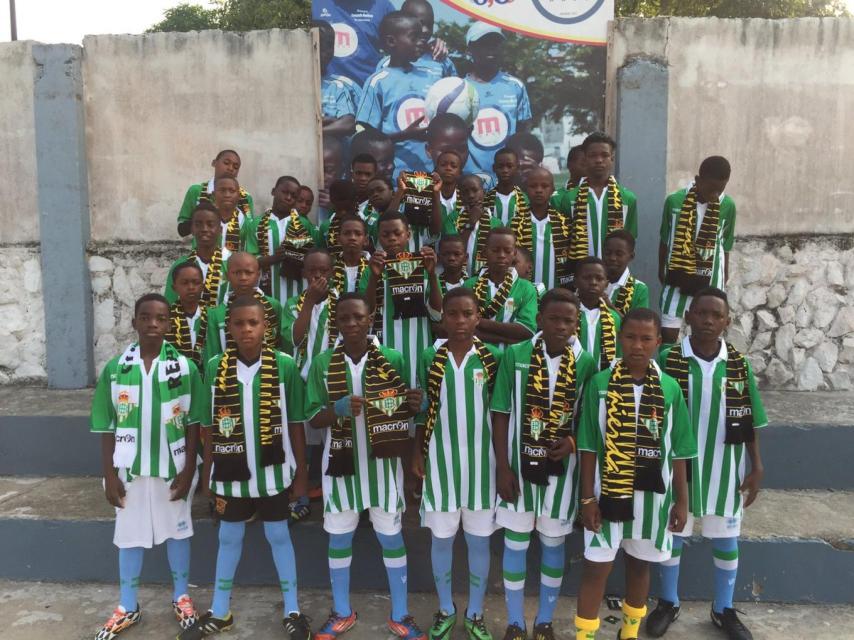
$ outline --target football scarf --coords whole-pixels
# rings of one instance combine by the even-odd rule
[[[232,252],[237,252],[240,248],[240,234],[239,213],[236,208],[232,213],[227,223],[225,231],[223,235],[223,247]]]
[[[567,217],[550,206],[547,213],[551,224],[553,253],[555,262],[555,276],[560,286],[566,286],[574,279],[570,266],[571,226]],[[533,243],[533,228],[532,215],[526,205],[524,216],[522,208],[518,208],[515,216],[511,222],[511,227],[516,237],[517,245],[523,247],[533,254],[534,250]]]
[[[348,291],[347,266],[340,255],[337,261],[336,259],[333,269],[333,276],[330,285],[330,289],[334,289],[338,291],[339,295],[342,295]],[[367,268],[368,260],[362,255],[359,260],[355,281],[358,286],[365,268]]]
[[[278,348],[279,321],[276,316],[275,310],[270,302],[260,289],[254,289],[252,296],[262,304],[264,311],[264,315],[267,326],[265,330],[264,341],[264,345],[269,348],[274,350]],[[226,339],[221,346],[224,348],[233,347],[233,340],[227,329],[228,328],[231,305],[237,295],[230,295],[227,305],[224,322]]]
[[[692,295],[710,284],[717,240],[720,217],[720,204],[718,200],[708,203],[705,214],[698,230],[696,226],[697,214],[697,199],[696,188],[692,185],[686,193],[673,238],[673,244],[667,267],[666,283],[677,287],[687,294]]]
[[[448,358],[452,356],[445,341],[437,350],[429,368],[427,388],[428,409],[425,424],[423,451],[425,459],[428,455],[430,442],[439,413],[440,407],[441,388],[443,381]],[[495,358],[482,341],[475,337],[473,341],[473,346],[485,370],[489,393],[491,394],[498,364]]]
[[[246,438],[253,435],[245,431],[240,394],[241,384],[237,377],[237,349],[229,348],[222,355],[217,368],[213,406],[214,424],[210,436],[212,441],[214,462],[213,481],[225,482],[249,480],[251,476],[246,453]],[[259,396],[259,406],[256,421],[261,444],[260,467],[285,464],[285,453],[283,445],[284,423],[281,407],[286,404],[281,392],[276,351],[265,347],[261,353]]]
[[[160,428],[164,430],[171,457],[177,473],[181,472],[185,466],[186,450],[185,433],[191,401],[191,383],[187,358],[179,353],[173,345],[164,340],[158,358],[152,365],[157,367],[157,377],[160,399]],[[142,366],[141,350],[137,342],[127,347],[118,361],[118,365],[111,384],[111,393],[116,415],[115,446],[112,462],[116,468],[131,469],[134,465],[141,440],[141,421],[140,392],[142,384]]]
[[[538,485],[548,485],[549,476],[562,474],[565,468],[562,461],[553,461],[548,458],[548,451],[555,441],[571,435],[577,390],[576,379],[575,354],[571,343],[567,344],[562,355],[553,395],[550,402],[550,381],[545,343],[541,335],[534,339],[526,386],[521,441],[522,476],[525,480]]]
[[[616,309],[623,317],[630,309],[633,301],[636,281],[634,277],[630,275],[627,279],[625,283],[621,288],[614,303]]]
[[[207,263],[207,271],[204,283],[204,287],[200,297],[200,305],[207,307],[217,306],[220,286],[222,281],[223,271],[223,255],[221,247],[217,247],[214,251]],[[201,260],[195,248],[188,257],[188,261],[192,261]]]
[[[461,271],[460,277],[457,281],[451,282],[448,281],[444,272],[438,275],[439,281],[443,297],[449,290],[463,285],[468,278],[468,277],[465,267]]]
[[[326,249],[334,256],[338,255],[342,250],[339,240],[341,225],[341,217],[333,213],[333,214],[329,221],[329,225],[327,229],[326,242]]]
[[[427,310],[424,302],[427,291],[427,284],[425,280],[426,271],[423,258],[419,255],[403,252],[385,262],[385,278],[394,307],[394,319],[414,318],[427,316]]]
[[[282,245],[283,260],[279,263],[262,270],[261,278],[259,286],[266,295],[273,296],[276,288],[274,284],[281,274],[290,279],[300,279],[306,250],[314,245],[309,231],[302,222],[297,211],[293,208],[289,215],[284,239],[278,237],[279,231],[278,225],[271,225],[272,209],[268,209],[260,219],[256,230],[259,253],[259,257],[266,257],[270,255],[270,244],[268,240],[268,232],[272,231],[272,246],[274,252]]]
[[[185,314],[180,300],[172,305],[170,312],[170,325],[164,339],[172,344],[180,354],[190,359],[201,369],[201,355],[203,351],[207,329],[207,316],[208,308],[199,304],[200,317],[195,346],[192,342],[190,327],[193,318]]]
[[[339,293],[337,289],[330,287],[326,298],[325,299],[327,311],[326,329],[327,335],[327,341],[321,351],[334,347],[338,337],[338,333],[335,315]],[[295,355],[297,361],[301,367],[307,361],[308,343],[307,335],[296,347],[297,351]],[[296,307],[296,312],[297,316],[301,313],[307,292],[305,291],[299,295]],[[321,336],[322,334],[322,328],[317,328]]]
[[[199,183],[201,190],[199,197],[199,202],[205,201],[215,205],[212,191],[213,191],[215,179],[210,179],[212,180]],[[246,216],[251,216],[251,209],[249,203],[249,194],[243,187],[239,187],[239,196],[236,207]]]
[[[600,334],[599,355],[599,361],[598,366],[600,371],[609,368],[612,361],[616,358],[617,336],[616,324],[608,306],[604,300],[600,298],[599,305],[599,324],[601,328]],[[581,322],[579,322],[576,335],[580,337]],[[587,331],[596,331],[596,326],[589,326]]]
[[[589,200],[590,190],[589,182],[585,180],[580,185],[575,201],[572,228],[572,239],[569,250],[569,259],[573,261],[581,260],[587,257],[589,252],[588,245],[589,232],[588,225]],[[614,176],[610,176],[607,185],[607,233],[617,230],[622,229],[624,225],[622,196]]]
[[[664,401],[659,372],[655,365],[650,361],[642,383],[643,387],[639,413],[635,409],[634,382],[624,361],[620,360],[615,365],[610,376],[606,398],[606,417],[604,465],[601,470],[601,493],[599,502],[602,518],[614,523],[634,520],[633,509],[634,491],[648,491],[664,494],[665,489],[661,473],[661,452],[660,442],[665,420]]]
[[[518,186],[514,186],[512,194],[515,194],[515,208],[512,215],[506,212],[504,217],[511,222],[518,215],[529,215],[529,210],[526,198],[523,192]],[[484,201],[484,208],[494,212],[496,211],[496,202],[498,201],[497,188],[493,188],[487,192]]]
[[[457,233],[463,236],[467,246],[471,233],[476,233],[475,248],[475,254],[472,258],[475,272],[479,270],[485,265],[487,238],[491,227],[489,222],[492,210],[485,207],[479,219],[473,220],[470,212],[467,208],[463,207],[455,223],[456,227]]]
[[[364,374],[365,417],[372,458],[391,458],[404,456],[409,440],[409,412],[406,403],[406,390],[399,376],[383,354],[376,341],[369,339]],[[354,417],[338,417],[331,429],[330,458],[326,474],[333,477],[350,476],[355,473],[353,446],[353,435]],[[339,344],[333,352],[328,371],[327,382],[329,405],[351,394],[347,380],[348,372],[343,344]]]
[[[498,287],[494,296],[490,299],[490,289],[489,285],[490,281],[488,269],[482,270],[474,286],[474,293],[478,302],[481,317],[488,319],[492,319],[503,309],[516,278],[516,274],[515,269],[511,267]]]

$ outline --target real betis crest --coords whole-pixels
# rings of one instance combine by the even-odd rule
[[[697,254],[705,261],[706,261],[712,258],[714,254],[714,248],[697,248]]]
[[[535,441],[538,441],[541,433],[545,430],[546,423],[543,419],[543,414],[541,410],[535,407],[531,410],[530,427],[531,434]]]
[[[657,417],[657,411],[653,408],[653,412],[650,418],[643,418],[643,425],[650,433],[655,440],[659,440],[660,430],[660,422]]]
[[[419,263],[419,260],[412,259],[413,255],[407,252],[399,253],[397,257],[390,266],[405,279],[409,279],[418,267]]]
[[[119,422],[124,422],[128,417],[134,406],[130,401],[130,395],[128,390],[121,390],[118,395],[116,408],[116,412]]]
[[[177,403],[172,406],[172,416],[170,421],[176,429],[180,430],[184,428],[184,414],[179,403]]]
[[[286,241],[289,244],[298,249],[302,248],[305,245],[310,241],[310,238],[287,238]]]
[[[564,403],[561,414],[559,420],[559,425],[562,426],[568,423],[572,416],[571,407],[569,403]]]
[[[398,396],[394,390],[390,389],[389,390],[381,391],[378,398],[371,401],[370,405],[390,417],[395,413],[404,401],[404,396]]]
[[[730,387],[734,389],[738,394],[742,394],[745,387],[745,381],[741,380],[730,382]]]
[[[477,369],[473,371],[473,380],[475,385],[479,387],[483,386],[485,380],[484,369]]]
[[[411,173],[407,173],[406,179],[407,183],[413,187],[419,193],[425,190],[433,184],[433,180],[430,175],[424,172],[413,172]]]
[[[230,409],[224,407],[220,409],[217,421],[219,433],[226,438],[230,437],[234,430],[239,420],[239,417],[232,417]]]

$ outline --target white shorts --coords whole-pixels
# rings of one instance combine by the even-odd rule
[[[323,528],[328,534],[343,534],[355,531],[359,524],[360,512],[353,510],[338,512],[324,512]],[[390,513],[380,508],[372,507],[368,509],[370,520],[376,533],[387,535],[395,535],[402,530],[401,512]]]
[[[198,472],[194,476],[188,496],[184,500],[171,501],[170,480],[153,477],[135,477],[133,481],[124,483],[125,493],[125,508],[115,508],[116,518],[113,543],[120,548],[131,548],[142,547],[147,549],[163,543],[168,539],[183,539],[193,536],[193,530],[191,513],[192,501],[198,479]]]
[[[592,562],[604,563],[613,562],[620,548],[633,557],[647,562],[659,563],[669,559],[671,555],[671,551],[662,551],[656,548],[651,540],[641,539],[622,539],[619,548],[599,547],[591,547],[590,542],[595,534],[585,529],[584,534],[585,543],[584,558]]]
[[[528,533],[535,530],[549,537],[557,537],[569,535],[573,528],[573,520],[561,520],[542,515],[537,518],[533,512],[519,512],[500,507],[496,507],[496,524],[500,527],[506,528],[519,533]]]
[[[700,518],[702,536],[706,538],[731,538],[740,536],[742,517],[723,517],[715,515],[705,515]],[[689,512],[685,528],[679,532],[674,532],[674,535],[678,535],[682,537],[690,537],[693,533],[696,518]]]
[[[674,329],[680,329],[683,324],[683,319],[682,317],[665,313],[661,313],[661,323],[663,328]]]
[[[474,510],[463,508],[452,512],[425,511],[422,516],[422,525],[430,529],[433,535],[438,538],[447,538],[454,537],[462,523],[463,532],[476,536],[489,536],[497,529],[494,509]]]

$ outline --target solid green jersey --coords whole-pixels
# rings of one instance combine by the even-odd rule
[[[176,477],[176,470],[168,443],[166,430],[163,426],[162,413],[169,410],[169,404],[164,405],[158,380],[158,360],[154,359],[150,372],[141,371],[142,378],[135,395],[140,415],[140,426],[135,459],[131,469],[119,469],[120,477],[126,481],[135,476],[159,477],[169,479]],[[110,360],[104,367],[97,381],[90,415],[90,431],[94,433],[115,433],[117,426],[117,408],[119,401],[116,382],[121,354]],[[192,361],[188,361],[191,391],[191,401],[189,415],[189,424],[205,423],[206,419],[204,398],[207,391],[198,370]]]
[[[602,343],[602,321],[600,308],[588,309],[582,302],[579,314],[579,338],[582,348],[593,357],[598,370],[600,367]],[[621,357],[621,347],[617,337],[621,324],[621,316],[615,311],[609,308],[609,312],[615,327],[616,358]]]
[[[518,277],[514,268],[511,268],[514,280],[506,301],[504,305],[492,319],[497,322],[508,323],[518,323],[529,329],[532,335],[537,331],[536,317],[538,312],[538,295],[536,287],[529,281]],[[488,284],[489,290],[488,300],[494,298],[499,286],[490,280]],[[480,276],[475,276],[466,280],[464,286],[473,290]]]
[[[602,258],[604,243],[609,232],[607,221],[608,198],[609,186],[603,189],[601,196],[597,198],[593,190],[589,190],[587,213],[588,255]],[[623,228],[637,238],[638,232],[637,199],[633,192],[618,184],[618,188],[622,203]],[[575,187],[570,190],[562,189],[552,196],[552,203],[558,210],[574,219],[575,215],[576,200],[580,187]]]
[[[174,289],[173,276],[173,272],[177,266],[193,259],[192,254],[187,254],[175,261],[169,269],[163,294],[172,305],[180,299]],[[223,258],[221,268],[221,275],[215,298],[217,304],[222,304],[229,288],[227,276],[227,262],[231,252],[223,248],[222,253]],[[208,269],[208,263],[203,260],[199,257],[195,256],[195,263],[199,266],[202,271],[203,283],[207,277]]]
[[[329,312],[328,297],[312,307],[310,320],[305,334],[301,340],[296,340],[293,334],[294,324],[299,314],[299,302],[300,296],[294,296],[288,300],[282,311],[282,323],[281,336],[285,351],[292,354],[295,358],[303,379],[307,380],[310,366],[314,357],[333,346],[329,344],[328,318]]]
[[[295,361],[286,354],[276,351],[279,387],[279,401],[282,419],[282,443],[285,453],[285,463],[261,466],[261,440],[257,420],[260,401],[260,360],[250,366],[238,360],[237,367],[241,411],[240,418],[244,430],[247,462],[250,470],[250,479],[245,481],[214,482],[212,473],[211,489],[215,494],[228,497],[267,497],[280,494],[290,486],[296,470],[296,462],[289,435],[289,424],[301,424],[304,420],[304,383],[298,372]],[[206,369],[206,379],[209,384],[205,398],[205,420],[202,424],[209,429],[216,424],[216,418],[213,414],[214,403],[218,390],[214,384],[221,355],[209,360]]]
[[[189,187],[186,193],[180,210],[178,216],[178,223],[189,222],[191,219],[193,211],[198,204],[202,200],[213,203],[214,178],[210,180],[194,184]],[[254,202],[252,197],[246,190],[241,187],[237,206],[245,215],[254,216]]]
[[[495,459],[492,444],[492,432],[489,408],[490,400],[488,375],[484,365],[473,346],[458,366],[452,354],[448,354],[439,397],[437,415],[425,463],[422,506],[423,511],[453,512],[463,508],[471,510],[492,509],[495,498]],[[428,386],[429,370],[438,348],[447,341],[441,340],[422,353],[419,365],[419,387],[426,390]],[[501,354],[494,346],[486,345],[499,363]]]
[[[226,318],[231,291],[225,297],[223,304],[209,308],[207,331],[202,362],[206,362],[213,357],[223,353],[226,347],[227,341]],[[277,338],[277,345],[268,345],[277,349],[281,346],[280,332],[281,326],[282,308],[278,301],[268,296],[264,296],[271,306],[276,316],[275,330]]]
[[[628,310],[639,308],[649,308],[649,291],[648,287],[644,282],[637,279],[632,276],[629,269],[627,268],[616,282],[609,283],[606,289],[606,293],[613,304],[616,303],[627,283],[629,278],[633,278],[633,291],[629,300]]]
[[[291,219],[289,215],[280,218],[269,210],[264,215],[250,219],[246,224],[243,232],[245,251],[255,256],[266,255],[273,255],[281,244],[291,223]],[[279,262],[270,266],[271,276],[271,296],[283,304],[290,297],[300,294],[303,289],[303,277],[291,278],[282,275]],[[307,217],[299,215],[299,222],[308,232],[312,241],[307,246],[319,246],[319,240],[318,229]],[[258,228],[261,221],[269,213],[269,220],[263,252],[258,237]]]
[[[467,270],[468,273],[478,273],[485,265],[485,248],[479,257],[477,251],[477,239],[482,225],[488,225],[489,229],[502,226],[501,221],[491,215],[491,212],[486,211],[486,219],[478,220],[475,224],[473,229],[469,232],[466,245],[466,250],[468,255]],[[464,230],[458,229],[457,225],[462,211],[460,210],[455,210],[447,217],[443,219],[443,224],[442,235],[463,235]]]
[[[725,517],[739,517],[743,514],[742,498],[740,488],[746,473],[746,448],[744,444],[725,444],[727,344],[722,340],[718,355],[711,361],[697,357],[691,348],[690,337],[685,337],[682,342],[682,352],[689,365],[687,405],[698,447],[698,456],[692,460],[690,491],[690,508],[695,516],[715,515]],[[746,360],[748,387],[751,403],[754,428],[764,427],[768,422],[751,367]],[[661,353],[660,361],[662,365],[666,362],[670,348]]]
[[[519,483],[520,495],[515,503],[508,503],[499,497],[498,506],[515,512],[533,512],[537,517],[542,516],[570,522],[575,518],[578,497],[576,456],[572,455],[566,460],[566,470],[562,475],[550,476],[548,485],[537,485],[523,478],[521,460],[522,432],[526,409],[527,384],[533,349],[533,340],[509,346],[504,351],[495,384],[491,401],[491,411],[509,414],[508,451],[510,466]],[[576,403],[574,411],[579,411],[579,404],[586,382],[597,370],[591,357],[582,351],[576,339],[572,344],[575,357]],[[555,358],[546,358],[549,371],[550,395],[553,394],[562,356]]]
[[[352,431],[354,464],[355,472],[352,476],[333,477],[326,474],[330,456],[331,437],[327,434],[323,452],[322,484],[324,499],[324,512],[337,513],[352,510],[359,512],[371,507],[379,508],[390,513],[400,512],[404,509],[402,461],[398,458],[377,458],[373,456],[368,435],[364,410],[352,420],[353,427]],[[330,405],[327,382],[330,364],[334,351],[330,349],[322,353],[314,359],[309,372],[306,403],[306,415],[309,420]],[[355,363],[345,354],[346,373],[349,394],[364,397],[367,352],[360,362]],[[381,352],[396,371],[407,388],[412,385],[401,354],[395,350],[380,346]]]
[[[624,522],[612,522],[603,519],[600,532],[593,535],[589,546],[613,548],[618,547],[622,539],[644,539],[652,541],[657,549],[669,552],[672,548],[672,535],[668,528],[670,511],[674,503],[673,482],[673,463],[674,459],[691,458],[697,456],[697,446],[690,424],[690,418],[678,382],[663,372],[660,377],[662,393],[664,400],[664,420],[659,442],[661,451],[661,470],[665,493],[657,493],[650,491],[634,491],[633,502],[633,520]],[[605,460],[605,435],[607,415],[607,393],[612,369],[606,369],[593,376],[584,394],[582,414],[578,437],[578,450],[596,453],[598,462],[595,472],[594,494],[598,497],[600,492],[601,473]],[[639,405],[642,395],[642,386],[635,386],[635,405]]]
[[[509,194],[503,194],[497,191],[497,189],[492,189],[487,195],[486,199],[489,200],[494,196],[494,209],[493,213],[494,217],[500,220],[502,226],[509,226],[516,213],[517,207],[517,192],[514,188]],[[521,197],[527,200],[527,196],[521,193]]]

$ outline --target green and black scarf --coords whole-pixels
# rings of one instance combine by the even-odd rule
[[[711,283],[712,272],[720,221],[720,204],[717,200],[709,203],[698,231],[696,224],[697,218],[697,196],[695,186],[691,186],[686,193],[675,231],[665,282],[678,288],[688,295],[692,295]]]

